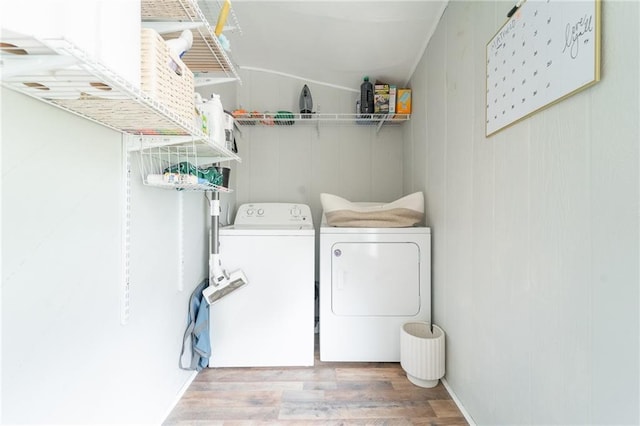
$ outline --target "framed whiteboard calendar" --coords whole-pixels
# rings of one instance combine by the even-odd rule
[[[595,83],[600,80],[600,0],[528,0],[521,5],[486,46],[486,137],[498,131]]]

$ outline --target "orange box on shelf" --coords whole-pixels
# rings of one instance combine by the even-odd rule
[[[396,114],[411,114],[411,89],[402,88],[404,89],[397,89],[397,93]]]

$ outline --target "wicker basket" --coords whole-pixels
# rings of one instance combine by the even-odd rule
[[[194,97],[194,80],[193,73],[184,64],[181,59],[173,55],[160,35],[155,30],[144,28],[141,34],[141,89],[175,113],[190,125],[193,123],[195,110]]]

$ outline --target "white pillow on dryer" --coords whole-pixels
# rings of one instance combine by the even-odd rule
[[[422,192],[416,192],[389,203],[353,202],[335,195],[321,192],[320,196],[325,216],[329,225],[339,227],[411,227],[421,222],[424,216],[424,198]]]

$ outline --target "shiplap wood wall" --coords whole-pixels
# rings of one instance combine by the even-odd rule
[[[638,40],[639,5],[635,2],[603,2],[602,80],[596,85],[493,136],[485,138],[485,46],[505,20],[510,5],[499,1],[468,2],[452,1],[448,7],[411,81],[414,92],[414,111],[409,129],[405,129],[405,181],[414,188],[425,188],[427,220],[433,231],[433,318],[447,333],[447,380],[477,424],[638,424],[639,376],[639,148],[639,59],[637,46],[630,48],[629,40]]]

